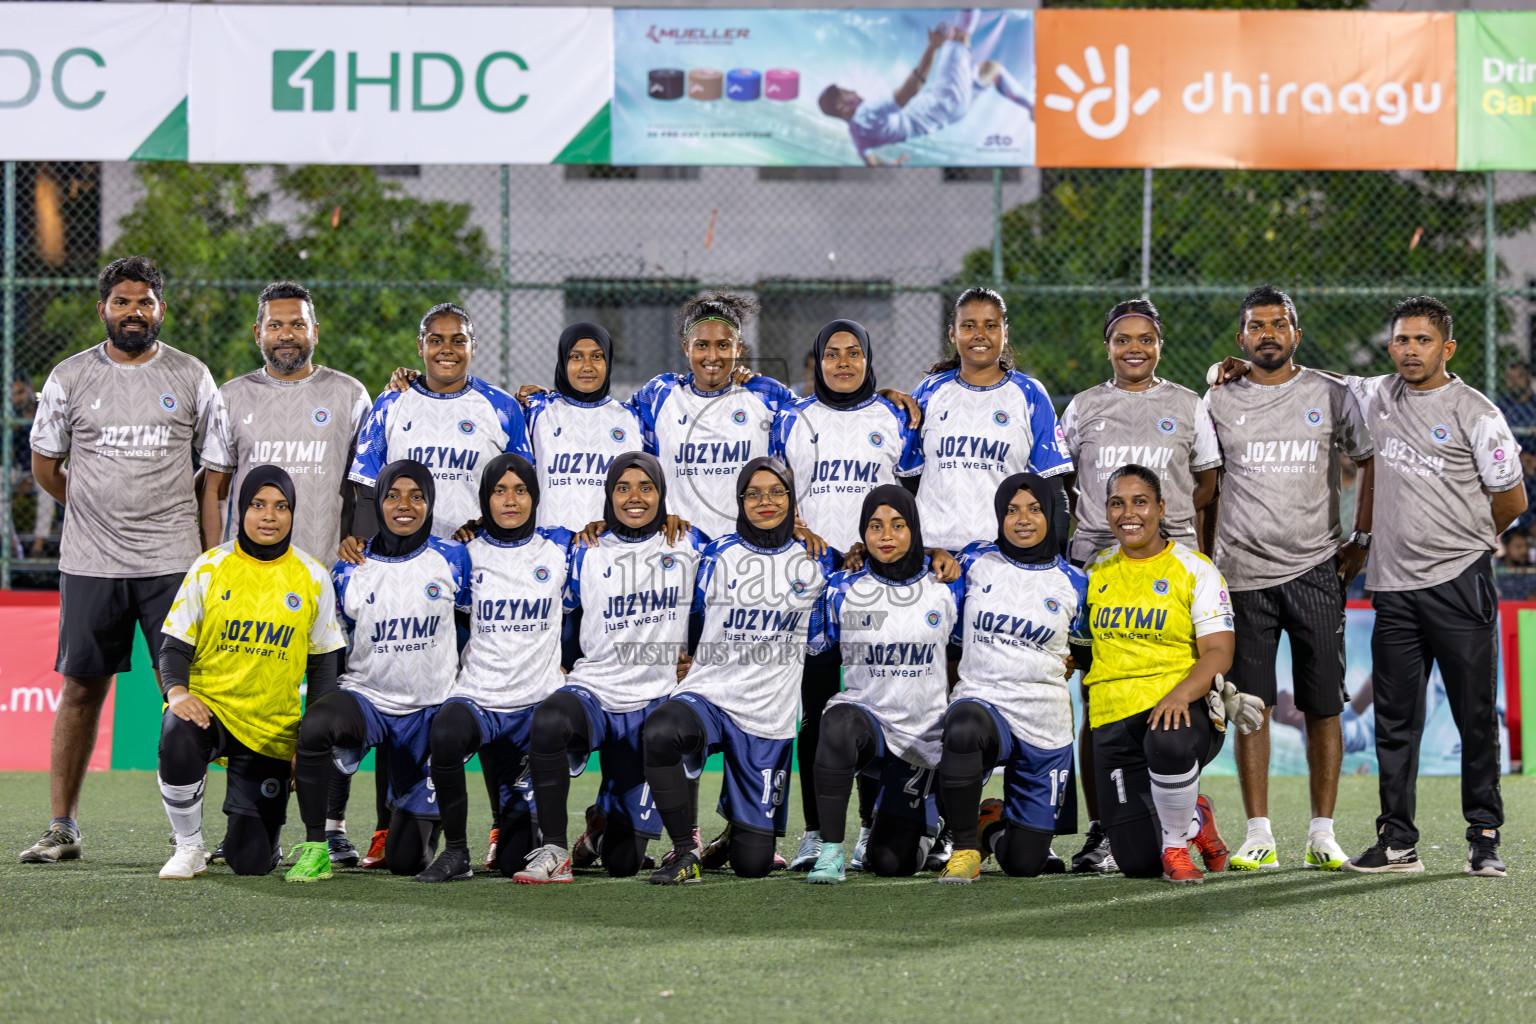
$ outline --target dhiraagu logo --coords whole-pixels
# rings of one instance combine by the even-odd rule
[[[510,51],[495,51],[480,57],[463,57],[441,52],[345,52],[343,61],[335,50],[276,50],[272,52],[272,110],[282,112],[336,112],[340,99],[346,111],[358,111],[360,97],[371,107],[381,106],[386,99],[391,113],[401,111],[402,93],[409,91],[410,112],[446,112],[462,102],[476,102],[492,113],[511,113],[521,108],[530,97],[517,90],[515,76],[530,69],[524,58]],[[473,100],[466,99],[466,91],[472,88]]]
[[[1089,88],[1075,69],[1063,62],[1054,70],[1058,78],[1075,96],[1048,94],[1043,101],[1048,108],[1067,113],[1075,112],[1079,128],[1092,139],[1105,140],[1116,137],[1126,129],[1132,111],[1138,116],[1145,114],[1158,101],[1160,94],[1156,87],[1146,88],[1132,103],[1130,79],[1130,55],[1128,46],[1120,44],[1113,49],[1114,83],[1110,85],[1099,49],[1095,46],[1086,47],[1083,54],[1084,65],[1093,88]],[[1109,120],[1101,122],[1094,115],[1094,110],[1100,103],[1111,103]]]

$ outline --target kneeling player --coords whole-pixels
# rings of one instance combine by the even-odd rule
[[[650,878],[655,884],[676,884],[699,879],[703,859],[695,839],[697,779],[709,754],[725,754],[725,778],[718,810],[728,820],[727,833],[713,843],[739,877],[764,877],[775,865],[775,837],[783,834],[800,684],[809,639],[822,645],[821,604],[826,582],[841,556],[829,549],[813,559],[805,541],[795,539],[793,475],[775,458],[756,458],[745,464],[738,477],[736,531],[709,544],[699,568],[693,608],[702,617],[693,666],[672,695],[647,719],[644,737],[644,771],[674,850]]]
[[[380,532],[364,546],[364,563],[337,562],[334,573],[338,607],[352,635],[339,690],[308,706],[301,726],[297,751],[297,797],[307,837],[286,880],[304,882],[332,877],[325,832],[329,796],[338,774],[352,774],[369,748],[388,751],[390,826],[386,839],[385,864],[393,874],[416,875],[431,864],[438,836],[438,811],[427,770],[429,732],[433,713],[453,685],[458,657],[455,615],[469,610],[469,560],[462,544],[431,536],[435,487],[430,471],[418,461],[400,460],[382,468],[373,497]]]
[[[295,486],[279,466],[256,466],[240,488],[237,539],[203,554],[186,575],[165,622],[159,664],[167,705],[162,721],[158,771],[160,793],[175,835],[176,850],[159,873],[163,879],[188,879],[204,871],[210,858],[202,837],[202,804],[208,763],[227,758],[225,860],[237,875],[267,875],[281,858],[276,845],[286,814],[291,759],[299,730],[301,682],[307,670],[311,697],[335,688],[335,653],[345,645],[336,621],[334,592],[323,566],[290,544]]]
[[[676,684],[678,662],[688,636],[688,605],[704,539],[690,528],[673,543],[666,540],[666,482],[661,466],[653,456],[636,452],[615,456],[605,479],[604,529],[595,546],[572,546],[566,596],[569,673],[563,686],[548,696],[533,713],[528,759],[543,845],[533,851],[513,880],[530,885],[573,881],[567,807],[571,778],[583,772],[593,751],[599,752],[602,779],[594,815],[604,821],[598,854],[611,877],[629,877],[640,871],[647,842],[660,834],[660,821],[648,790],[641,760],[641,730],[647,715]]]
[[[866,494],[859,517],[859,535],[868,553],[862,570],[835,573],[827,585],[826,641],[840,644],[845,690],[831,697],[821,719],[815,766],[822,848],[806,880],[812,883],[835,883],[845,879],[844,844],[847,810],[856,775],[876,775],[881,783],[863,867],[879,876],[910,876],[923,867],[939,822],[931,787],[939,757],[940,724],[948,696],[944,653],[958,619],[963,583],[941,583],[928,569],[914,496],[898,485],[882,485]]]
[[[1034,877],[1051,867],[1065,868],[1051,853],[1052,834],[1076,831],[1076,821],[1061,821],[1063,798],[1072,786],[1072,715],[1066,666],[1070,633],[1081,623],[1087,582],[1084,573],[1064,561],[1051,504],[1054,489],[1040,476],[1024,472],[1005,478],[994,495],[997,540],[969,545],[960,556],[965,572],[960,680],[944,720],[940,778],[947,816],[956,846],[938,881],[965,884],[978,878],[982,862],[993,854],[1008,875]],[[1004,765],[1005,800],[981,801],[982,789],[994,766]]]
[[[536,705],[560,686],[561,627],[570,531],[536,527],[540,497],[539,477],[527,460],[510,452],[496,457],[486,467],[479,484],[482,525],[466,545],[475,580],[469,637],[453,694],[435,713],[430,732],[431,774],[441,818],[445,849],[416,881],[441,882],[473,877],[467,839],[468,801],[464,765],[475,753],[482,752],[482,769],[496,774],[499,813],[496,864],[510,878],[537,844],[527,767],[530,729]]]

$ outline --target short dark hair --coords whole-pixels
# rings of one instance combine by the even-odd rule
[[[433,306],[422,317],[419,328],[418,340],[424,338],[432,321],[443,315],[454,315],[460,320],[465,334],[472,342],[474,338],[474,326],[472,320],[466,310],[461,306],[452,302],[443,302]]]
[[[1119,480],[1126,477],[1135,477],[1150,487],[1156,501],[1163,502],[1163,494],[1161,480],[1156,472],[1145,466],[1133,463],[1129,463],[1119,467],[1110,475],[1106,487],[1106,494],[1113,490]],[[1170,536],[1166,522],[1160,520],[1159,535],[1165,539]]]
[[[1149,299],[1141,298],[1134,298],[1116,303],[1105,316],[1103,331],[1105,340],[1109,338],[1112,325],[1121,318],[1130,315],[1142,316],[1152,322],[1160,339],[1163,337],[1164,329],[1159,311]]]
[[[284,280],[271,283],[264,288],[258,297],[258,320],[264,317],[266,305],[272,300],[299,299],[308,304],[311,316],[314,316],[314,304],[311,293],[305,286],[296,282]]]
[[[1389,330],[1395,330],[1395,325],[1401,320],[1406,318],[1425,317],[1441,334],[1443,340],[1451,340],[1453,336],[1453,317],[1448,306],[1436,298],[1426,295],[1406,297],[1393,308],[1389,317]]]
[[[835,117],[839,116],[838,105],[842,90],[836,85],[832,84],[827,86],[818,97],[819,108],[824,115]]]
[[[131,281],[147,284],[158,300],[163,299],[163,277],[155,263],[146,255],[133,255],[112,261],[101,271],[98,278],[99,296],[102,302],[106,301],[115,285],[124,281]]]
[[[1270,285],[1266,284],[1254,288],[1244,299],[1240,309],[1240,331],[1246,323],[1248,311],[1261,306],[1282,306],[1293,329],[1299,329],[1299,322],[1296,307],[1291,297],[1285,292]]]

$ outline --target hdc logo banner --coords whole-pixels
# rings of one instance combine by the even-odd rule
[[[1038,15],[1038,163],[1044,166],[1159,166],[1292,169],[1451,169],[1456,165],[1456,23],[1452,14],[1309,12],[1051,11]]]
[[[612,81],[612,11],[594,8],[331,7],[208,5],[192,9],[190,159],[209,162],[414,163],[551,163],[589,134],[605,132]]]
[[[26,160],[185,159],[189,7],[169,4],[35,3],[0,3],[0,158]]]
[[[1524,13],[1457,14],[1458,88],[1458,168],[1466,170],[1536,169],[1536,15]]]

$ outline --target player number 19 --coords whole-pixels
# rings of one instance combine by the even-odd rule
[[[765,807],[770,806],[777,807],[782,803],[784,786],[786,781],[786,772],[782,770],[764,769],[760,772],[763,778],[763,794],[760,802]]]

